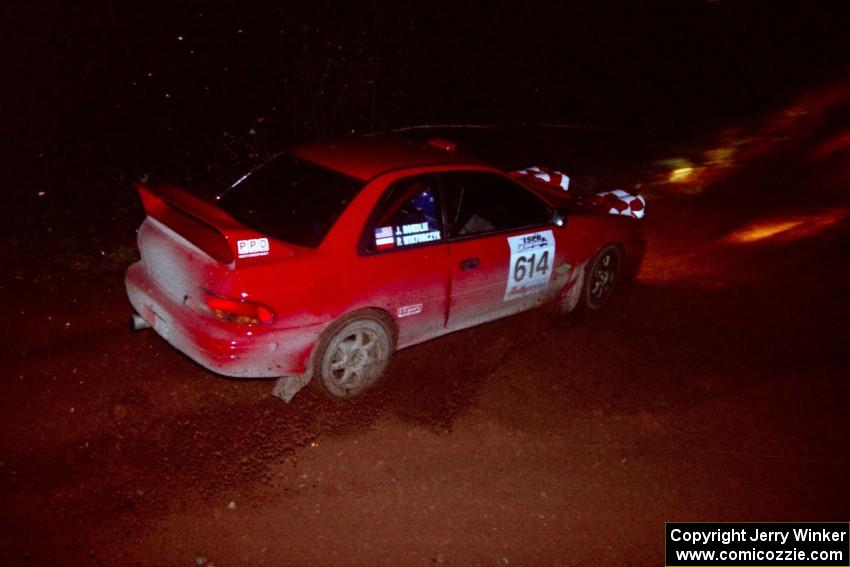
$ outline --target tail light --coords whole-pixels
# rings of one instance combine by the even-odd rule
[[[202,296],[206,305],[210,309],[214,316],[222,320],[238,324],[271,324],[275,319],[275,312],[267,306],[260,303],[240,299],[226,298],[202,288]]]

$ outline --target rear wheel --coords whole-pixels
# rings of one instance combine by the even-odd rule
[[[387,322],[377,315],[363,314],[344,320],[330,328],[317,347],[314,376],[312,382],[324,393],[337,398],[350,397],[361,393],[373,385],[383,373],[389,361],[393,348],[392,334]]]
[[[590,264],[586,276],[582,300],[585,307],[594,310],[602,308],[608,300],[620,278],[621,264],[621,253],[618,247],[614,245],[608,245],[598,252]]]

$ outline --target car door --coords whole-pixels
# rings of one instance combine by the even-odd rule
[[[369,290],[363,300],[366,304],[385,307],[396,319],[399,332],[398,346],[402,347],[431,338],[445,332],[448,292],[448,257],[440,209],[437,178],[432,175],[420,175],[397,180],[388,187],[368,220],[360,245],[361,264],[350,276],[360,288]]]
[[[551,297],[553,268],[563,252],[556,249],[551,210],[533,193],[506,177],[494,172],[449,172],[442,176],[442,193],[445,204],[445,222],[449,246],[450,288],[448,330],[457,330],[525,310]]]

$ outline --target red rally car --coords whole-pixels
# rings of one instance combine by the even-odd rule
[[[141,259],[126,271],[126,290],[139,322],[143,320],[173,346],[213,372],[232,377],[301,376],[332,396],[345,397],[360,393],[378,380],[394,351],[452,332],[526,310],[551,300],[564,312],[602,307],[618,282],[637,273],[645,246],[638,220],[609,213],[534,177],[510,174],[457,153],[452,144],[436,141],[422,144],[391,137],[364,137],[304,145],[272,158],[220,193],[215,200],[203,200],[176,186],[138,186],[147,216],[137,233]]]

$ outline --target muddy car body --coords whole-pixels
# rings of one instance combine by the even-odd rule
[[[137,233],[141,259],[126,271],[127,294],[136,312],[173,346],[213,372],[232,377],[313,376],[313,382],[330,395],[343,397],[361,392],[380,376],[392,352],[451,332],[524,311],[551,300],[563,311],[602,306],[617,281],[635,274],[645,249],[639,221],[592,209],[566,192],[497,169],[465,157],[443,144],[419,144],[399,139],[374,137],[304,145],[274,158],[208,202],[174,186],[138,186],[147,216]]]

